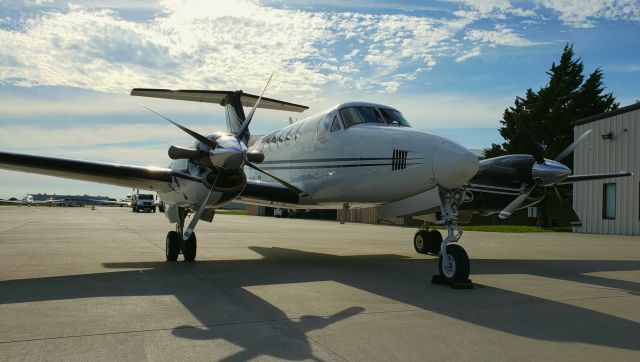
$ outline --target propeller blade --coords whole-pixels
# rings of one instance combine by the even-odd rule
[[[236,138],[241,139],[243,138],[246,131],[259,104],[263,95],[265,92],[273,76],[273,72],[269,78],[261,94],[243,123],[236,136]]]
[[[216,177],[208,194],[196,212],[192,217],[190,222],[187,228],[183,232],[183,240],[185,241],[189,239],[193,232],[195,227],[206,207],[208,203],[214,189],[217,181],[220,177],[224,171],[224,170],[220,168],[220,172],[217,177]]]
[[[159,116],[170,122],[197,140],[213,149],[217,147],[217,142],[214,141],[175,122],[161,114],[142,104],[143,107]]]
[[[539,143],[535,142],[535,141],[529,132],[526,126],[522,121],[518,115],[514,115],[514,117],[518,131],[522,134],[521,135],[529,146],[531,154],[537,163],[542,164],[544,163],[543,151]]]
[[[519,208],[526,200],[535,188],[540,182],[536,182],[526,193],[520,195],[504,208],[499,214],[499,219],[506,219],[511,216],[513,212]]]
[[[564,210],[569,213],[569,220],[571,225],[574,226],[582,226],[581,220],[573,208],[564,198],[560,192],[557,186],[554,185],[553,187],[557,198],[563,206]]]
[[[572,153],[577,146],[592,132],[592,130],[588,130],[579,137],[559,154],[558,154],[554,160],[560,162],[565,159],[568,155]]]
[[[274,179],[290,190],[302,196],[306,196],[307,194],[303,191],[289,183],[263,170],[257,166],[250,162],[247,162],[246,165],[270,177]]]
[[[169,158],[174,160],[181,159],[189,159],[193,160],[195,159],[199,159],[203,157],[209,156],[209,153],[198,149],[185,148],[180,146],[172,145],[168,150],[168,154]]]

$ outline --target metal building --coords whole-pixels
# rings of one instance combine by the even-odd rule
[[[593,130],[592,134],[578,146],[574,153],[574,174],[605,173],[623,171],[633,172],[633,176],[628,177],[579,182],[573,185],[573,206],[582,222],[582,226],[573,228],[577,232],[628,235],[640,235],[640,102],[617,110],[585,118],[574,122],[574,140],[589,129]]]

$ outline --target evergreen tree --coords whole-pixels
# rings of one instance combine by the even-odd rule
[[[603,73],[599,68],[593,71],[585,82],[583,74],[584,67],[580,58],[574,60],[573,45],[566,44],[558,64],[554,62],[548,72],[549,82],[535,93],[530,87],[524,97],[516,97],[514,106],[505,109],[499,132],[506,142],[500,145],[495,144],[484,150],[485,158],[494,157],[499,155],[521,153],[528,154],[532,152],[529,146],[517,131],[515,119],[519,117],[526,126],[536,142],[541,144],[545,157],[552,159],[573,142],[573,121],[589,116],[619,108],[612,93],[604,93],[603,78]],[[572,158],[568,157],[563,163],[572,168]]]

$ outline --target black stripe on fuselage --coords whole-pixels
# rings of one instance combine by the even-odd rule
[[[272,164],[282,164],[305,163],[312,163],[335,162],[360,161],[388,161],[394,159],[387,157],[380,158],[328,158],[308,159],[286,160],[270,160],[261,162],[263,165]],[[425,158],[410,158],[407,160],[421,160]]]
[[[266,170],[283,170],[306,169],[315,169],[338,168],[345,168],[362,167],[385,166],[392,166],[392,163],[373,163],[369,164],[339,164],[317,165],[304,165],[282,166],[261,167]],[[419,165],[424,163],[410,163],[412,164],[407,164],[407,166]]]

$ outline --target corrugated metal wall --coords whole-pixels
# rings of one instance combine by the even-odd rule
[[[580,125],[574,126],[574,139],[589,129],[593,130],[592,134],[574,151],[574,174],[604,173],[609,172],[630,171],[635,174],[630,177],[579,182],[574,184],[573,205],[584,226],[575,228],[575,232],[630,235],[640,235],[640,108],[628,112]],[[616,219],[608,220],[602,218],[603,188],[604,183],[616,183]],[[603,140],[601,134],[613,133],[613,139]]]

